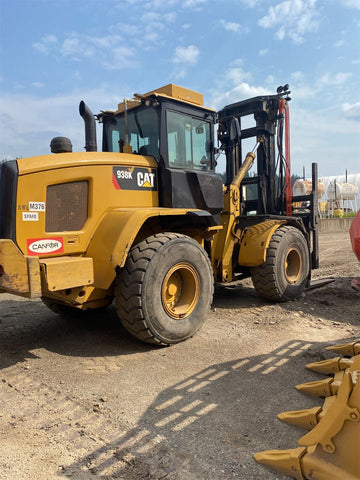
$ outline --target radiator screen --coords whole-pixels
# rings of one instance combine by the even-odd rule
[[[86,221],[88,213],[88,181],[80,181],[47,186],[46,211],[46,224],[45,228],[46,232],[75,231],[82,229]]]

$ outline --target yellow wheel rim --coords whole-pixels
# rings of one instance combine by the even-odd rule
[[[301,255],[298,249],[293,247],[288,250],[285,260],[285,275],[288,282],[294,284],[301,278],[302,268],[302,260]]]
[[[169,270],[164,279],[161,291],[161,297],[163,306],[167,314],[174,319],[182,319],[190,315],[197,305],[200,294],[200,281],[199,276],[196,270],[191,264],[181,262],[175,265]]]

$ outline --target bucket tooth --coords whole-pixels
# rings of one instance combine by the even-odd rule
[[[298,445],[306,447],[315,446],[319,443],[325,453],[334,453],[336,450],[336,444],[333,440],[344,428],[344,424],[347,424],[347,431],[352,428],[355,423],[355,430],[360,431],[360,417],[358,409],[349,405],[349,398],[354,391],[351,374],[348,371],[344,376],[343,382],[339,388],[335,401],[331,404],[326,413],[316,427],[312,430],[306,433],[303,437],[298,440]],[[353,445],[356,440],[360,438],[358,433],[352,435],[349,439],[348,449]],[[342,452],[343,448],[338,450]],[[360,376],[358,382],[360,383]]]
[[[355,342],[351,343],[343,344],[331,346],[326,347],[326,350],[334,352],[334,353],[349,357],[351,357],[360,353],[360,343],[358,342]]]
[[[280,413],[277,417],[282,421],[292,425],[298,426],[309,430],[313,428],[319,421],[319,416],[322,411],[322,407],[313,407],[313,408],[301,410],[284,412]]]
[[[334,359],[310,364],[308,368],[323,373],[333,375],[323,380],[299,384],[296,389],[302,392],[320,397],[325,397],[323,406],[303,410],[284,412],[278,415],[279,419],[291,424],[309,429],[298,441],[299,448],[284,450],[270,450],[258,453],[254,455],[256,461],[297,480],[360,480],[360,342],[326,348],[351,358],[338,357]]]
[[[298,448],[286,450],[271,450],[260,452],[253,455],[256,461],[286,475],[288,475],[297,480],[306,480],[302,473],[301,464],[301,458],[307,453],[307,449],[303,447],[298,447]]]
[[[295,388],[299,391],[311,395],[318,397],[326,397],[334,395],[331,388],[332,381],[333,383],[333,378],[325,378],[327,379],[317,381],[309,382],[297,385]]]
[[[350,367],[353,363],[353,358],[346,358],[346,359],[339,357],[335,357],[335,358],[317,362],[306,364],[306,368],[315,372],[323,374],[333,374],[337,372],[342,371]]]
[[[332,359],[327,359],[322,361],[310,363],[306,365],[306,368],[315,372],[321,373],[324,374],[332,374],[340,370],[340,366],[339,363],[341,359],[341,357],[336,357]]]

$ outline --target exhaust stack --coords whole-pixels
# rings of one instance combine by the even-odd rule
[[[89,108],[82,100],[79,105],[79,112],[84,120],[85,124],[85,150],[88,152],[97,152],[96,128],[96,124],[95,119],[93,114]]]

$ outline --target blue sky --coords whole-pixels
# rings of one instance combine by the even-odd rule
[[[313,161],[319,162],[319,176],[333,175],[360,172],[360,0],[44,0],[0,0],[1,44],[0,71],[0,159],[46,154],[52,137],[62,135],[70,137],[76,151],[82,150],[84,143],[83,121],[78,114],[79,100],[85,100],[94,113],[107,109],[114,110],[119,102],[136,92],[143,93],[171,82],[204,93],[205,105],[218,109],[230,103],[265,93],[274,93],[278,85],[289,83],[292,91],[290,107],[292,162],[293,173],[301,175],[304,165],[308,176]]]

